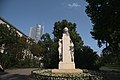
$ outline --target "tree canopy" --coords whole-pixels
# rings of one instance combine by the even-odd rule
[[[83,46],[83,42],[82,39],[78,33],[77,34],[76,28],[76,24],[74,23],[68,22],[67,20],[63,20],[61,21],[55,22],[54,27],[53,33],[54,35],[54,40],[58,42],[58,40],[62,38],[62,35],[64,30],[62,30],[66,27],[67,27],[70,34],[70,36],[73,42],[76,46],[78,45],[80,46],[78,47]]]
[[[3,66],[4,67],[10,67],[18,63],[16,62],[19,61],[21,58],[23,54],[22,50],[23,50],[24,47],[25,49],[25,45],[22,41],[22,36],[21,39],[13,27],[7,27],[7,25],[5,24],[0,24],[0,45],[1,47],[4,43],[4,52],[1,54],[0,55],[1,57],[0,62]]]
[[[99,47],[103,46],[101,45],[106,43],[107,48],[108,46],[112,48],[112,49],[117,48],[115,49],[120,48],[120,36],[119,38],[120,34],[120,15],[119,17],[120,11],[120,1],[118,0],[85,0],[88,2],[88,6],[86,8],[86,12],[87,14],[90,18],[93,24],[93,28],[91,32],[91,34],[95,40],[98,40],[98,43]]]
[[[85,0],[89,3],[88,4],[86,7],[86,12],[87,14],[90,18],[93,24],[93,28],[91,32],[90,32],[93,38],[98,41],[98,46],[100,47],[104,44],[106,44],[106,48],[104,48],[103,53],[108,54],[115,54],[119,55],[120,53],[120,36],[119,38],[120,34],[120,7],[119,3],[120,5],[120,0]]]

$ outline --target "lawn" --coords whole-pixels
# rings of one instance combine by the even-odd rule
[[[120,80],[120,65],[109,65],[111,64],[103,66],[100,68],[101,73],[100,74],[105,77],[103,78],[106,80]]]
[[[102,66],[100,69],[100,70],[109,71],[113,71],[120,72],[120,65],[104,65],[106,66]]]

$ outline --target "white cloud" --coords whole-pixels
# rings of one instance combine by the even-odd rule
[[[76,3],[71,3],[73,4],[69,4],[67,5],[71,8],[76,7],[74,8],[80,7],[80,4]]]

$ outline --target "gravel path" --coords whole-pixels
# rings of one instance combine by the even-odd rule
[[[4,71],[6,72],[0,72],[0,80],[35,80],[31,78],[30,77],[31,71],[36,69],[38,68],[28,68],[24,69],[8,69]]]

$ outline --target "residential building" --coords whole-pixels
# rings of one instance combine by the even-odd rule
[[[26,42],[29,44],[30,44],[31,41],[29,41],[29,37],[23,33],[18,29],[14,26],[4,19],[0,17],[0,24],[6,25],[4,26],[9,28],[7,29],[12,28],[16,31],[19,36],[19,37],[23,37],[26,38]],[[38,37],[37,36],[40,36],[41,37],[43,33],[43,30],[45,29],[41,28],[43,26],[39,25],[38,24],[37,29],[35,28],[31,28],[31,33],[33,33],[34,34],[34,30],[38,30],[35,32],[36,35],[37,33],[36,38],[38,38],[35,40],[37,40],[40,38]],[[32,59],[37,57],[35,56],[33,56],[33,55],[29,49],[29,45],[28,47],[27,49],[23,49],[22,52],[24,53],[23,57],[24,58],[20,60],[24,60],[26,57],[26,56],[31,58]],[[4,43],[0,45],[0,54],[4,54],[5,50],[6,43],[5,45]],[[30,35],[34,36],[32,34]],[[40,58],[39,56],[38,58]]]
[[[22,55],[21,61],[26,59],[26,57],[31,59],[35,59],[39,61],[40,63],[40,61],[42,58],[43,57],[38,57],[34,55],[33,54],[30,50],[29,46],[30,48],[30,45],[33,45],[30,43],[35,43],[30,40],[30,37],[27,36],[14,26],[4,19],[0,17],[0,27],[4,25],[4,27],[7,27],[7,29],[11,29],[12,28],[15,32],[16,30],[17,35],[18,33],[17,37],[18,35],[21,40],[23,37],[24,37],[26,41],[29,45],[26,46],[26,48],[22,49],[23,57]],[[34,27],[31,27],[30,32],[30,34],[31,38],[35,39],[37,43],[37,41],[39,41],[44,32],[44,27],[42,25],[38,25]],[[8,54],[6,50],[5,52],[6,47],[6,43],[2,43],[1,45],[0,43],[0,55],[3,54]],[[43,65],[42,61],[40,64]]]
[[[7,27],[10,28],[8,27],[13,27],[21,38],[23,35],[24,37],[28,37],[18,29],[11,24],[7,21],[4,19],[0,17],[0,24],[6,24]]]
[[[29,41],[29,37],[27,36],[14,26],[4,19],[0,17],[0,24],[2,24],[6,26],[7,27],[9,28],[7,29],[12,28],[17,32],[17,33],[19,37],[23,37],[26,38],[26,42],[30,43],[29,42],[28,39]],[[29,50],[25,49],[26,50],[23,50],[24,55],[23,58],[24,60],[24,56],[32,55],[34,54],[31,54]],[[2,43],[4,44],[0,45],[0,53],[4,53],[5,47],[6,44]]]
[[[10,26],[11,27],[16,31],[19,36],[19,37],[23,37],[23,35],[26,39],[27,37],[27,36],[15,27],[7,21],[4,19],[0,17],[0,24],[3,24],[7,26],[9,30]],[[5,44],[3,43],[4,44],[0,45],[0,52],[3,53],[5,48]]]

